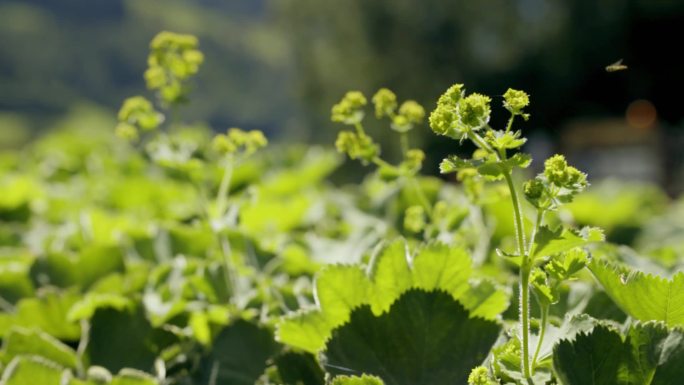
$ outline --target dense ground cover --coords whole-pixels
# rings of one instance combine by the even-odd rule
[[[336,148],[270,146],[260,132],[232,129],[217,135],[204,126],[182,124],[182,102],[189,97],[189,80],[200,68],[203,59],[194,37],[164,33],[153,40],[145,80],[157,98],[132,97],[122,104],[117,129],[107,132],[66,129],[48,134],[20,152],[3,154],[0,199],[0,323],[2,384],[448,384],[674,384],[684,376],[684,221],[684,202],[670,202],[657,188],[608,182],[587,188],[587,176],[558,156],[542,161],[544,171],[533,177],[526,170],[533,160],[521,151],[528,94],[511,89],[494,99],[452,85],[439,99],[428,120],[424,108],[413,101],[399,102],[393,92],[384,88],[370,98],[352,91],[332,108],[332,119],[340,130]],[[461,182],[421,175],[423,152],[411,145],[411,132],[429,128],[459,149],[467,141],[477,149],[471,158],[451,156],[442,161],[441,172]],[[403,158],[386,160],[363,123],[374,116],[393,130]],[[359,184],[336,186],[328,178],[344,161],[343,156],[367,165],[368,173]],[[488,125],[491,113],[508,113],[509,125],[497,130]]]

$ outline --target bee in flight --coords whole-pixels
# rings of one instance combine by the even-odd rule
[[[628,69],[627,65],[622,64],[623,60],[624,59],[621,59],[616,62],[612,64],[605,67],[606,72],[614,72]]]

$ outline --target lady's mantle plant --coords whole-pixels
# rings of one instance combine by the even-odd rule
[[[514,252],[498,251],[519,266],[519,318],[520,358],[522,375],[530,382],[546,327],[549,306],[558,300],[558,286],[585,266],[587,254],[576,248],[589,241],[602,239],[601,233],[594,229],[584,230],[581,234],[562,228],[553,230],[543,225],[545,213],[555,210],[563,204],[571,201],[573,197],[587,186],[586,175],[568,164],[562,155],[556,155],[546,160],[544,172],[523,184],[522,190],[526,199],[536,209],[536,218],[530,234],[525,227],[524,212],[513,174],[516,169],[527,168],[531,162],[531,155],[520,152],[509,153],[520,149],[526,141],[520,130],[514,130],[513,125],[517,117],[527,120],[530,116],[523,111],[529,104],[529,96],[524,91],[509,89],[503,96],[503,107],[511,113],[506,127],[499,131],[489,125],[491,114],[491,97],[476,93],[466,95],[463,84],[454,84],[439,98],[436,109],[429,115],[430,126],[436,134],[449,137],[461,142],[469,140],[478,148],[472,158],[466,159],[456,156],[450,156],[442,161],[440,168],[442,173],[466,173],[487,180],[504,180],[510,192],[515,230],[516,248]],[[533,287],[541,309],[541,327],[538,345],[533,356],[530,346],[530,291]]]

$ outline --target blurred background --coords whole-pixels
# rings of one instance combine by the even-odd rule
[[[684,0],[489,0],[467,1],[423,0],[252,0],[246,1],[190,0],[0,0],[0,147],[15,150],[35,136],[65,124],[112,125],[123,98],[139,94],[149,95],[142,79],[150,39],[161,30],[196,34],[206,58],[183,116],[190,121],[205,121],[218,131],[233,126],[264,129],[272,140],[332,144],[340,127],[328,121],[330,108],[348,89],[359,89],[369,96],[380,87],[391,87],[401,99],[416,99],[430,111],[439,95],[452,83],[464,82],[469,90],[500,96],[509,87],[524,89],[532,95],[531,121],[519,124],[529,135],[528,150],[538,159],[560,150],[595,180],[614,177],[659,183],[672,195],[684,191],[684,118],[681,95],[684,90],[684,73],[678,57],[684,30]],[[455,145],[435,137],[425,125],[411,139],[430,155],[426,173]],[[604,67],[622,58],[629,69],[608,73]],[[493,125],[501,125],[507,117],[504,109],[494,108]],[[390,137],[388,128],[380,125],[369,130],[374,137]],[[395,145],[387,141],[382,149],[391,156]],[[495,106],[502,98],[494,96]]]

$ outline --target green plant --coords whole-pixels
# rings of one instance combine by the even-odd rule
[[[507,257],[519,267],[520,359],[524,377],[531,381],[539,349],[543,341],[547,323],[548,307],[557,300],[557,288],[560,283],[569,279],[586,265],[586,254],[574,249],[588,242],[602,240],[600,232],[595,229],[585,229],[582,234],[561,228],[553,230],[543,224],[544,215],[548,212],[557,210],[560,205],[571,201],[573,197],[587,186],[586,175],[568,165],[563,156],[557,155],[545,160],[543,173],[524,183],[523,189],[525,197],[537,211],[532,233],[526,233],[524,213],[518,190],[513,178],[513,170],[528,168],[532,157],[519,151],[511,155],[507,152],[520,149],[526,141],[520,130],[513,130],[514,119],[519,116],[525,120],[529,119],[529,114],[522,112],[529,104],[529,96],[523,91],[509,89],[503,96],[503,106],[511,115],[504,130],[496,130],[489,125],[491,113],[491,97],[476,93],[466,95],[462,84],[456,84],[449,88],[438,100],[436,109],[430,114],[430,126],[436,134],[449,137],[460,142],[470,140],[478,149],[471,160],[451,155],[440,164],[441,173],[463,172],[469,170],[485,180],[504,180],[508,188],[512,204],[516,243],[516,249],[512,253],[500,251],[501,255]],[[530,289],[532,283],[541,309],[541,330],[534,356],[530,348]],[[575,242],[570,241],[571,236],[576,237]],[[551,275],[551,283],[546,276]]]
[[[666,238],[668,248],[678,246],[684,237],[675,209],[661,217],[663,198],[641,190],[617,194],[607,223],[594,198],[569,207],[568,203],[587,186],[586,176],[557,154],[544,162],[544,171],[521,184],[522,171],[532,160],[519,150],[526,140],[512,125],[527,116],[528,94],[510,89],[502,97],[511,117],[503,130],[490,128],[491,98],[477,94],[466,95],[461,84],[447,89],[429,119],[434,132],[477,146],[471,158],[449,156],[440,163],[443,174],[454,173],[460,184],[420,174],[424,154],[410,142],[426,113],[416,102],[399,103],[393,92],[382,88],[371,98],[376,117],[387,121],[396,138],[401,159],[390,162],[363,126],[368,101],[362,93],[350,92],[332,110],[332,119],[351,127],[339,133],[337,150],[375,169],[358,183],[338,187],[327,179],[342,161],[334,151],[306,146],[269,145],[263,133],[231,128],[216,134],[203,124],[186,125],[177,107],[189,98],[188,88],[199,63],[195,38],[165,33],[153,43],[149,81],[162,72],[166,82],[153,82],[154,101],[135,96],[122,104],[114,140],[114,118],[78,110],[59,130],[34,142],[21,153],[2,154],[0,184],[0,385],[46,384],[195,385],[466,384],[475,385],[562,384],[656,385],[677,383],[683,375],[684,328],[684,259],[675,247],[655,260],[647,255]],[[614,228],[633,226],[642,236],[635,249],[605,241],[598,228],[574,228],[569,212],[576,212],[582,224],[612,223]],[[91,127],[102,121],[103,131],[68,128],[75,122]]]

